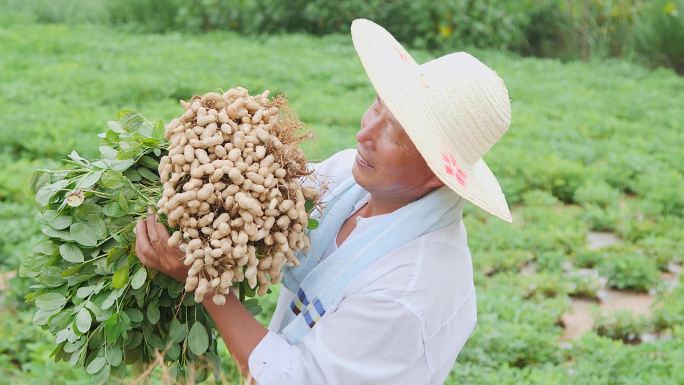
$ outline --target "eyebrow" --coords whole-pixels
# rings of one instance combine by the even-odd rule
[[[399,139],[401,143],[398,143],[400,147],[404,148],[403,147],[404,143],[408,137],[405,131],[401,125],[395,117],[391,116],[390,118],[390,122],[395,129],[395,130],[402,131],[403,133]],[[376,96],[376,99],[381,107],[386,107],[379,96]]]
[[[393,125],[396,128],[402,128],[400,123],[396,119],[396,117],[392,116],[390,116],[390,120]],[[389,111],[379,96],[376,96],[376,100],[378,101],[379,106],[388,110]]]

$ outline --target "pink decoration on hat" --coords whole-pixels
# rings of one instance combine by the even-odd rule
[[[443,152],[442,155],[442,159],[444,163],[444,169],[447,174],[456,178],[457,182],[463,187],[466,188],[466,182],[467,176],[462,168],[458,164],[455,158],[449,153]]]
[[[408,57],[406,53],[404,52],[399,48],[395,46],[394,47],[395,50],[398,54],[401,61],[406,62],[408,61]]]

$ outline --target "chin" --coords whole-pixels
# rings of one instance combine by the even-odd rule
[[[352,168],[352,175],[354,178],[355,182],[365,189],[366,190],[368,190],[367,178],[369,178],[367,176],[363,175],[363,171],[359,169],[359,166],[355,163]]]

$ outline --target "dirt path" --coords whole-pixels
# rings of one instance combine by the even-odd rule
[[[9,271],[5,272],[0,272],[0,291],[4,291],[8,289],[9,287],[9,281],[16,276],[16,272],[14,271]]]

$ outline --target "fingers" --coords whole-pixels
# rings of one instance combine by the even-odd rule
[[[166,245],[168,240],[170,236],[164,225],[156,221],[155,226],[157,235],[162,246]],[[157,218],[155,214],[155,221],[156,219]]]
[[[157,214],[153,210],[148,210],[149,215],[148,220],[148,227],[150,219],[152,223],[152,230],[148,229],[148,233],[150,233],[150,240],[153,246],[157,247],[160,252],[167,248],[167,242],[170,236],[165,226],[159,222]],[[154,236],[154,242],[152,239]]]
[[[148,209],[148,216],[146,220],[145,220],[147,231],[148,236],[150,244],[156,249],[159,245],[159,236],[157,232],[156,222],[156,218],[153,211],[150,209]]]
[[[150,267],[154,267],[154,261],[148,256],[150,247],[147,230],[144,220],[139,220],[136,225],[135,233],[136,235],[135,250],[138,257],[141,262],[146,266]]]
[[[137,221],[136,226],[135,235],[136,233],[136,245],[140,244],[140,245],[144,246],[149,245],[149,241],[147,232],[147,228],[144,222],[142,219]]]

